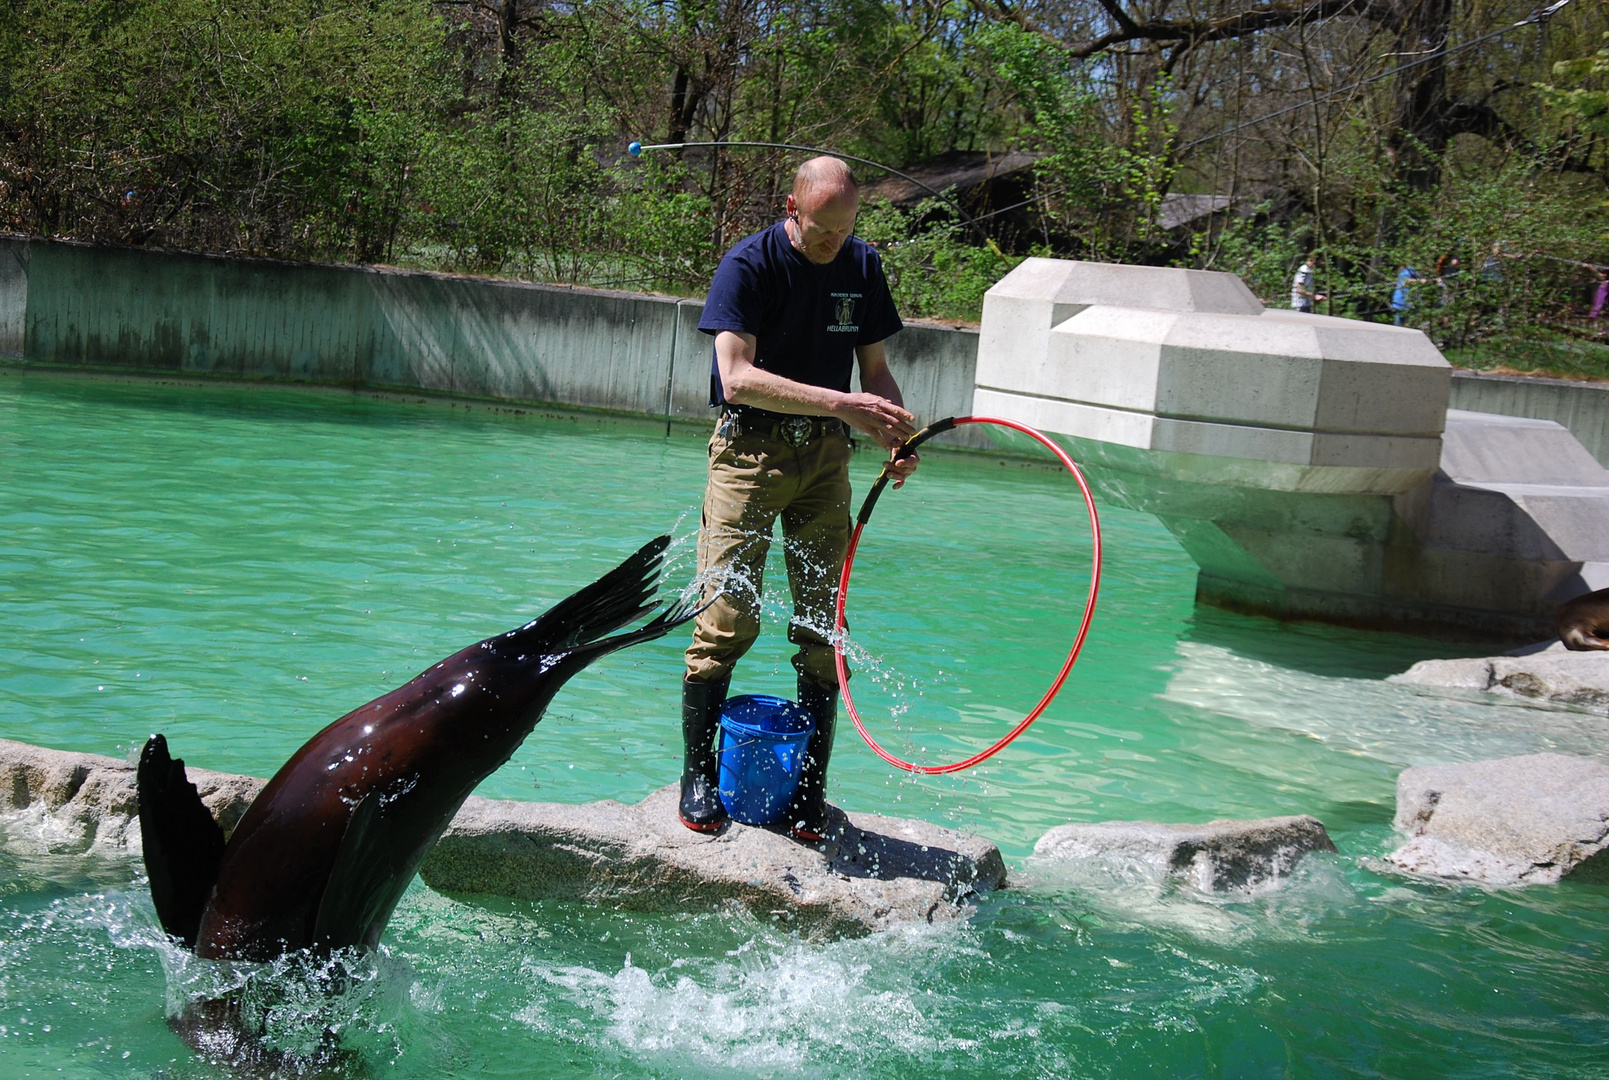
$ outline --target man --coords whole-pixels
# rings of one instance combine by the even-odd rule
[[[1316,292],[1315,286],[1316,272],[1321,266],[1321,254],[1315,251],[1310,253],[1298,269],[1293,280],[1291,295],[1291,305],[1294,310],[1307,313],[1313,313],[1315,304],[1326,299],[1324,294]]]
[[[902,327],[874,249],[853,235],[859,189],[845,162],[818,156],[798,169],[783,221],[739,242],[723,258],[710,289],[699,328],[714,337],[710,403],[722,409],[712,442],[698,558],[708,597],[721,593],[696,621],[683,684],[684,767],[678,815],[694,831],[715,831],[727,818],[718,796],[717,727],[734,666],[758,637],[762,573],[775,520],[781,518],[793,611],[787,636],[797,647],[798,700],[816,718],[799,788],[785,819],[798,839],[820,841],[829,825],[823,789],[835,725],[838,689],[831,635],[836,585],[850,536],[850,427],[893,449],[916,431],[887,363],[884,341]],[[891,467],[898,488],[917,466],[914,454]],[[853,366],[859,367],[861,392],[850,393]]]

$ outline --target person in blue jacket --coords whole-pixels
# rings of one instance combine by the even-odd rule
[[[1390,307],[1393,314],[1393,323],[1398,326],[1403,325],[1408,312],[1412,305],[1411,282],[1421,278],[1420,272],[1410,266],[1405,265],[1400,268],[1396,281],[1396,285],[1391,297]]]

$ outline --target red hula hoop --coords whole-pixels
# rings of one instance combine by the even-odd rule
[[[861,535],[888,476],[887,470],[878,478],[861,509],[848,546],[837,593],[834,634],[835,663],[843,702],[858,732],[870,748],[887,763],[912,773],[932,775],[961,771],[988,759],[1018,737],[1041,715],[1061,689],[1083,645],[1095,610],[1101,566],[1101,537],[1096,505],[1084,476],[1068,454],[1039,431],[1010,419],[979,416],[969,416],[940,421],[923,429],[904,444],[901,456],[932,436],[957,425],[988,424],[1010,428],[1031,437],[1051,451],[1076,480],[1088,509],[1092,538],[1092,573],[1083,617],[1069,653],[1053,683],[1032,711],[995,744],[963,760],[941,765],[922,765],[904,760],[885,750],[869,733],[851,697],[847,665],[844,653],[846,603],[853,564]]]

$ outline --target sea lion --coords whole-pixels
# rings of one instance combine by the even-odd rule
[[[1609,650],[1609,642],[1602,635],[1609,631],[1609,587],[1576,597],[1561,606],[1555,616],[1555,626],[1560,639],[1567,649],[1575,651]]]
[[[137,772],[139,818],[152,895],[162,928],[205,959],[265,961],[299,949],[321,955],[350,946],[373,948],[418,867],[470,793],[520,747],[562,685],[594,660],[621,648],[660,637],[693,617],[692,601],[681,600],[635,632],[601,638],[649,612],[667,536],[661,536],[603,577],[523,626],[462,649],[401,686],[338,719],[304,744],[263,788],[227,841],[159,733],[144,746]]]

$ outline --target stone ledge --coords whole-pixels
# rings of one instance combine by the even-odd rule
[[[1565,878],[1594,882],[1609,881],[1609,766],[1588,758],[1548,753],[1458,764],[1409,768],[1398,777],[1395,826],[1410,837],[1406,844],[1384,858],[1384,866],[1414,874],[1498,884],[1553,883]]]
[[[671,784],[634,806],[608,800],[580,805],[502,801],[471,797],[426,860],[420,874],[430,887],[446,892],[612,903],[640,910],[675,910],[735,903],[762,914],[780,913],[811,936],[866,933],[913,921],[941,921],[962,916],[969,897],[1005,886],[1006,870],[997,846],[981,838],[920,821],[836,812],[832,836],[821,845],[802,845],[776,831],[734,824],[711,836],[682,827],[676,815],[677,787]],[[0,740],[0,819],[45,826],[0,830],[0,844],[36,853],[137,855],[141,851],[133,762]],[[227,833],[233,830],[265,780],[190,768],[188,774]]]
[[[1035,845],[1034,858],[1042,862],[1090,859],[1124,860],[1142,863],[1164,876],[1180,879],[1202,892],[1253,891],[1289,875],[1303,855],[1313,851],[1335,852],[1335,848],[1322,823],[1310,816],[1301,815],[1252,820],[1217,820],[1199,825],[1138,821],[1062,825],[1047,831]]]
[[[471,798],[420,868],[425,883],[443,892],[486,893],[529,899],[581,898],[642,910],[681,910],[735,902],[757,912],[780,912],[809,934],[838,935],[886,929],[902,922],[947,920],[962,914],[967,897],[1004,886],[1007,872],[997,846],[981,838],[919,821],[838,812],[832,836],[821,845],[803,845],[776,831],[733,823],[715,835],[695,833],[680,824],[676,810],[678,788],[673,783],[633,806],[611,801],[580,805],[508,802]]]
[[[1443,689],[1480,691],[1506,696],[1600,711],[1609,711],[1609,652],[1570,652],[1556,641],[1545,649],[1492,657],[1421,661],[1402,673],[1388,677],[1387,681]]]
[[[0,814],[10,817],[29,815],[49,822],[50,830],[34,835],[13,834],[4,838],[6,846],[22,846],[44,854],[74,854],[95,851],[112,853],[122,848],[137,854],[141,849],[137,812],[134,762],[104,756],[55,750],[0,738]],[[231,832],[266,781],[189,767],[187,774],[226,833]]]

